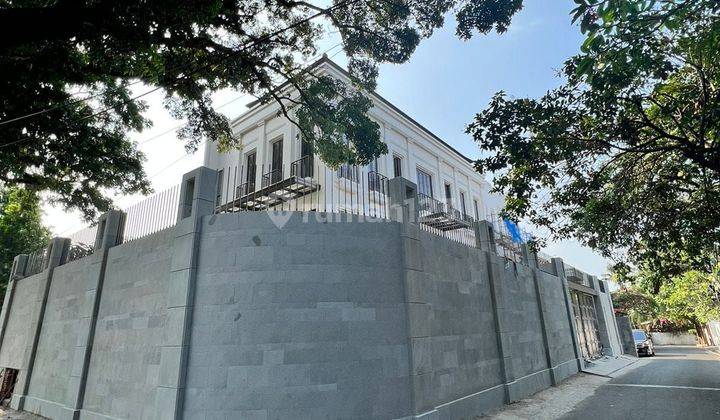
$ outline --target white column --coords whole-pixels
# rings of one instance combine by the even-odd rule
[[[259,121],[257,127],[258,141],[256,151],[256,188],[258,189],[261,187],[262,175],[266,170],[265,168],[266,160],[266,146],[267,142],[266,135],[266,128],[265,121]]]

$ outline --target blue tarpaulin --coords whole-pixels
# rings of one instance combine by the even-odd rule
[[[506,227],[509,233],[511,238],[514,243],[523,243],[525,242],[521,231],[517,224],[512,221],[508,219],[503,219]]]

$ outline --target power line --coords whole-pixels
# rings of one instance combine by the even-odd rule
[[[138,146],[142,145],[161,137],[180,128],[186,124],[179,124],[149,138],[143,140],[138,143]],[[321,53],[317,54],[304,62],[299,66],[304,66],[336,48],[343,43],[338,43],[327,49]],[[246,95],[253,96],[248,94],[244,94],[235,98],[214,108],[217,109],[225,108],[224,107],[241,99]],[[342,52],[342,50],[339,50],[331,55],[329,58],[333,58],[333,57]],[[257,97],[254,98],[258,99]]]
[[[195,155],[195,153],[189,154],[186,153],[173,161],[147,178],[151,180],[155,178],[179,162],[187,158]],[[185,124],[178,124],[158,134],[143,140],[138,143],[138,146],[148,143],[167,134],[176,130]],[[321,53],[317,54],[304,62],[301,66],[307,65],[309,63],[326,54],[341,45],[343,43],[337,43]],[[242,94],[216,107],[215,109],[220,109],[237,101],[243,98],[247,94]],[[61,236],[70,231],[78,229],[78,225],[67,229],[58,234]],[[330,58],[334,57],[343,51],[340,50],[333,53]],[[208,141],[204,141],[201,145],[205,145]]]
[[[250,46],[267,40],[303,24],[307,23],[332,11],[341,7],[355,3],[361,0],[345,0],[329,8],[319,11],[284,28],[266,35],[262,36],[240,46],[238,50],[228,53],[226,57],[222,58],[216,63],[212,61],[206,63],[192,71],[184,78],[186,78],[209,66],[220,63],[237,55]],[[134,101],[140,98],[163,88],[161,85],[148,91],[115,105],[110,106],[91,115],[78,119],[81,121],[107,112],[118,107]],[[6,121],[0,123],[1,125],[49,112],[53,109],[49,109],[38,111]],[[60,108],[71,104],[89,100],[100,95],[100,94],[81,99],[68,104],[55,106],[54,109]],[[0,146],[2,148],[30,140],[31,138],[17,140]],[[171,86],[177,85],[181,80],[175,80]],[[138,83],[138,81],[132,83]]]
[[[172,127],[158,134],[143,140],[138,143],[138,146],[148,143],[167,134],[177,130],[185,125],[184,122],[183,124],[179,124]],[[243,98],[246,94],[244,94],[235,98],[216,107],[215,106],[215,110],[220,109]]]

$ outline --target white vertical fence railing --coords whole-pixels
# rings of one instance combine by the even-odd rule
[[[144,237],[159,231],[176,225],[179,206],[180,186],[179,184],[157,193],[134,205],[124,209],[125,214],[123,242],[127,242]]]

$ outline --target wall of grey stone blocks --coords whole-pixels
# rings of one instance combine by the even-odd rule
[[[201,221],[195,283],[189,333],[170,319],[168,304],[180,290],[171,286],[172,262],[189,253],[177,244],[177,227],[109,249],[80,418],[158,419],[163,347],[185,333],[190,337],[187,365],[179,364],[181,404],[184,418],[388,419],[393,418],[452,419],[478,416],[486,410],[537,391],[578,371],[562,278],[420,230],[417,225],[333,215],[331,221],[315,213],[282,215],[254,212],[205,216]],[[70,390],[79,364],[74,347],[81,345],[93,296],[88,294],[97,275],[97,260],[89,257],[57,267],[53,274],[25,408],[47,414],[47,403],[72,406]],[[44,278],[42,274],[18,280],[0,355],[0,367],[22,366],[28,344],[27,319],[38,313]]]
[[[488,275],[487,255],[482,251],[421,231],[418,240],[409,239],[411,246],[419,246],[419,257],[420,265],[407,267],[407,284],[410,319],[410,331],[412,355],[412,373],[416,414],[424,413],[441,405],[496,386],[503,383],[497,340],[494,327],[494,315]]]
[[[166,332],[164,327],[167,319],[166,303],[174,229],[170,228],[147,237],[110,248],[91,355],[82,414],[83,418],[92,418],[94,414],[127,419],[157,419],[154,409],[160,359],[160,347]]]
[[[25,409],[44,416],[54,417],[55,405],[73,407],[76,396],[70,387],[77,379],[72,375],[77,366],[81,365],[84,352],[78,351],[78,342],[82,342],[86,338],[80,336],[87,326],[80,324],[87,321],[82,319],[89,310],[92,303],[92,296],[86,296],[88,276],[95,272],[92,268],[94,259],[90,257],[81,259],[55,268],[52,277],[41,330]]]
[[[555,380],[560,381],[573,374],[578,372],[578,367],[573,338],[574,332],[571,325],[568,321],[564,287],[561,278],[539,270],[535,272],[538,277],[539,290],[545,303],[544,322],[548,337],[549,357],[551,361],[551,368],[555,370]]]
[[[46,274],[42,272],[28,277],[16,280],[14,293],[12,310],[10,311],[0,353],[0,366],[9,368],[22,369],[26,356],[26,349],[32,339],[34,332],[30,327],[31,320],[36,319],[38,311],[40,311],[46,278]]]
[[[549,368],[544,351],[542,332],[538,303],[532,271],[529,267],[496,257],[492,257],[501,265],[501,272],[502,276],[499,281],[503,288],[503,310],[501,314],[507,322],[510,340],[510,355],[512,359],[513,377],[517,379],[542,371]]]
[[[379,222],[329,223],[317,220],[313,214],[305,223],[297,213],[280,230],[265,213],[242,213],[211,216],[203,219],[184,408],[185,418],[302,419],[384,419],[402,417],[410,412],[405,297],[402,278],[399,223]]]

